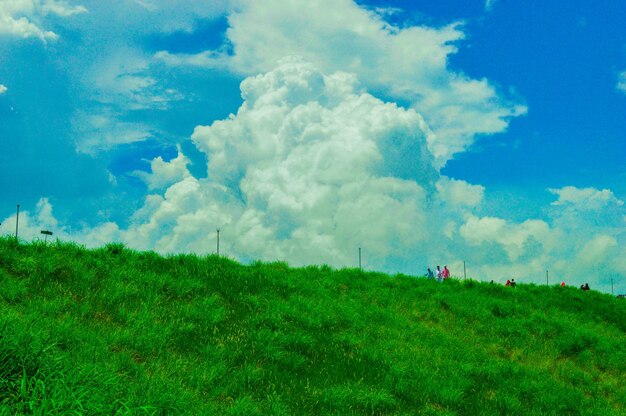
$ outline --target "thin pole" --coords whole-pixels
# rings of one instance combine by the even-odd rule
[[[546,284],[548,287],[549,283],[549,277],[548,270],[546,270]]]
[[[466,279],[466,263],[467,262],[463,261],[464,278],[465,281]]]
[[[614,290],[613,281],[613,277],[611,277],[611,281],[612,295],[614,295]]]
[[[361,249],[360,246],[358,250],[359,256],[359,269],[362,270],[362,262]]]
[[[18,237],[19,219],[19,210],[20,206],[21,205],[17,204],[16,222],[16,226],[15,237],[16,242],[18,242]]]
[[[220,229],[218,227],[217,232],[217,256],[221,255],[220,254],[219,246],[220,242],[219,237],[220,233]]]

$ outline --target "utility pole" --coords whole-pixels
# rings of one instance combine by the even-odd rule
[[[20,206],[21,205],[17,204],[16,222],[16,226],[15,237],[16,242],[18,242],[18,236],[19,218],[19,210]]]
[[[219,258],[220,252],[219,248],[220,246],[220,239],[219,241],[220,235],[220,230],[218,227],[217,232],[217,255]]]
[[[362,260],[361,249],[359,246],[358,250],[359,260],[359,270],[362,270]]]
[[[463,261],[464,278],[465,281],[466,279],[466,263],[467,262]]]
[[[548,270],[546,270],[546,284],[548,287],[549,283],[549,277]]]
[[[612,295],[614,295],[614,288],[613,281],[613,277],[611,277],[611,283]]]

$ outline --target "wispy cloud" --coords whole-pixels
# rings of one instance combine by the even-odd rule
[[[626,93],[626,71],[623,71],[625,72],[620,73],[618,77],[617,89],[624,93]]]
[[[127,122],[119,120],[119,114],[114,112],[107,108],[102,108],[98,111],[78,111],[72,121],[74,141],[77,152],[88,154],[93,156],[122,144],[132,143],[146,140],[152,137],[152,129],[144,123],[140,122]]]
[[[492,10],[494,6],[499,0],[485,0],[485,9],[486,11],[490,11]]]

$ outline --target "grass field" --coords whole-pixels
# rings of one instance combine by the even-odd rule
[[[625,415],[626,411],[626,300],[595,292],[569,288],[523,285],[511,288],[493,284],[453,280],[441,284],[421,278],[318,267],[291,268],[283,262],[243,265],[225,258],[182,255],[163,257],[151,252],[135,252],[114,244],[93,251],[68,243],[17,244],[8,237],[0,239],[0,415],[28,414],[309,415]]]

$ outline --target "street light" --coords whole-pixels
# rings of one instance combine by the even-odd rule
[[[45,235],[45,243],[47,243],[47,237],[52,235],[54,234],[50,231],[46,230],[41,230],[41,234]]]

